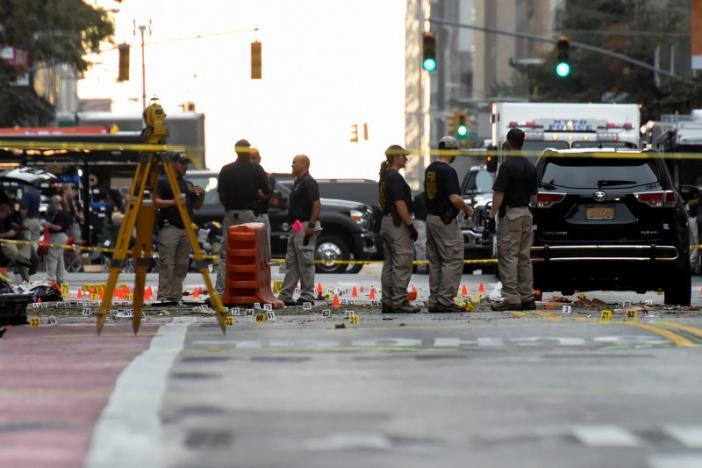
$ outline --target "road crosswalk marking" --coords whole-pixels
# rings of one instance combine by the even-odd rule
[[[682,425],[669,425],[664,428],[665,433],[670,437],[676,440],[688,448],[702,449],[702,425],[692,425],[688,426]],[[702,467],[702,462],[698,466]]]
[[[636,447],[642,445],[641,440],[635,435],[623,428],[613,425],[589,425],[587,426],[577,426],[573,428],[573,433],[584,445],[591,446],[597,446]]]

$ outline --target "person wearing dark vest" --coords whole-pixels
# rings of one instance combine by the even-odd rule
[[[310,160],[306,155],[298,155],[293,158],[292,165],[292,173],[295,178],[294,185],[290,194],[289,203],[288,220],[292,227],[287,243],[287,247],[285,263],[286,272],[278,298],[288,306],[300,305],[306,302],[314,303],[314,285],[316,236],[322,229],[318,220],[321,208],[318,184],[314,178],[309,174]],[[293,294],[299,280],[300,286],[300,295],[297,300],[293,300]]]
[[[463,201],[457,174],[454,168],[450,166],[460,150],[459,142],[451,136],[445,136],[439,142],[438,148],[440,152],[438,159],[430,164],[425,171],[424,189],[427,197],[427,257],[429,261],[429,278],[430,294],[428,302],[429,312],[464,312],[463,308],[454,302],[453,298],[456,296],[463,271],[464,243],[463,235],[456,218],[460,211],[470,217],[474,210]]]
[[[529,205],[537,202],[537,181],[536,170],[532,163],[520,153],[526,136],[521,129],[513,128],[507,133],[507,143],[510,154],[500,166],[493,188],[493,198],[490,216],[496,217],[498,246],[498,265],[502,288],[503,301],[492,305],[492,309],[497,311],[516,310],[534,310],[533,277],[530,253],[533,241],[532,218]]]
[[[269,184],[265,173],[261,167],[253,163],[251,159],[251,145],[247,140],[243,139],[236,142],[235,149],[237,160],[222,167],[218,179],[218,185],[219,199],[225,210],[222,229],[223,231],[222,246],[215,288],[220,295],[224,290],[226,265],[226,255],[228,243],[228,230],[230,226],[240,225],[245,223],[262,222],[261,218],[256,215],[254,211],[260,200],[271,195]]]
[[[409,152],[399,145],[391,145],[385,152],[386,159],[381,165],[379,175],[379,201],[383,211],[383,216],[381,224],[381,234],[383,239],[384,259],[381,277],[382,297],[382,313],[416,313],[421,310],[409,302],[407,298],[407,288],[411,277],[414,252],[414,243],[418,237],[418,233],[412,222],[412,200],[410,188],[399,171],[405,167]]]
[[[159,283],[157,299],[162,302],[179,302],[182,298],[182,286],[188,270],[191,247],[172,190],[165,174],[158,179],[155,206],[158,210],[157,218],[159,230],[158,248],[159,256]],[[185,204],[188,212],[191,217],[194,209],[199,209],[204,203],[204,189],[186,180],[185,175],[187,171],[189,159],[184,153],[172,153],[170,162],[174,170],[180,193],[185,199]]]
[[[46,267],[47,279],[51,282],[56,282],[61,285],[65,282],[66,274],[64,259],[64,249],[58,246],[67,244],[67,233],[73,223],[72,218],[66,207],[62,196],[57,194],[52,196],[49,213],[46,226],[50,233],[50,242],[52,246],[48,248],[46,258]]]

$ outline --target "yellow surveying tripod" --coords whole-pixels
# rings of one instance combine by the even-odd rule
[[[193,229],[191,220],[185,204],[185,199],[180,192],[175,173],[166,156],[162,153],[151,152],[139,162],[131,186],[124,219],[121,225],[109,270],[109,275],[104,297],[97,315],[97,334],[102,333],[118,278],[127,257],[132,232],[136,225],[137,233],[136,242],[131,251],[135,275],[132,322],[134,333],[138,332],[141,322],[141,312],[143,307],[146,273],[152,259],[152,239],[156,215],[155,200],[160,167],[162,166],[166,175],[198,267],[203,277],[221,329],[226,332],[226,311],[210,279],[207,265]],[[157,100],[153,99],[144,111],[145,128],[144,135],[146,144],[164,144],[168,133],[165,123],[166,115]],[[144,199],[146,192],[150,192],[150,198]]]

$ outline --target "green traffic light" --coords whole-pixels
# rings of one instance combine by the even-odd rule
[[[437,63],[435,59],[430,57],[427,58],[423,60],[422,66],[426,71],[431,73],[437,70]]]
[[[465,138],[468,134],[468,129],[466,125],[464,124],[462,124],[458,126],[457,131],[457,136],[460,138]]]
[[[555,70],[558,77],[563,78],[568,77],[570,74],[570,64],[567,62],[559,62]]]

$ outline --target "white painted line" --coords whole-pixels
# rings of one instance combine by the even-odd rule
[[[648,459],[648,465],[652,468],[698,468],[702,467],[702,454],[698,453],[683,453],[679,454],[674,454],[654,455]]]
[[[668,436],[676,440],[688,448],[697,449],[702,448],[702,425],[669,425],[664,427],[664,430]]]
[[[573,430],[574,435],[585,445],[589,446],[634,447],[642,445],[641,441],[634,435],[621,427],[610,425],[594,425],[590,426],[576,426]]]
[[[188,324],[180,320],[160,327],[149,348],[136,357],[123,371],[119,377],[108,402],[95,427],[89,451],[84,462],[84,468],[108,468],[139,467],[160,468],[162,464],[161,443],[161,429],[159,415],[162,399],[165,392],[168,374],[178,353],[183,349]]]

